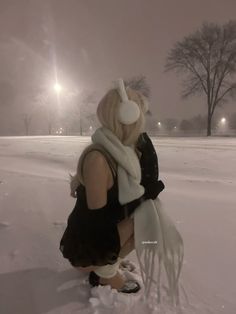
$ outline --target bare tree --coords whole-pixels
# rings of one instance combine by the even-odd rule
[[[38,91],[38,92],[34,98],[33,101],[34,106],[39,110],[43,111],[45,119],[47,122],[47,131],[48,135],[51,135],[52,133],[53,127],[55,126],[56,122],[58,119],[58,115],[54,102],[56,102],[49,98],[51,96],[46,90],[42,89]]]
[[[184,88],[182,96],[184,98],[200,93],[205,94],[207,99],[207,135],[211,136],[211,122],[216,107],[221,105],[226,102],[229,96],[234,96],[236,92],[236,84],[234,80],[236,72],[236,21],[231,21],[221,26],[211,23],[204,23],[200,29],[194,33],[186,37],[181,41],[177,42],[168,55],[165,67],[165,71],[170,71],[175,70],[178,74],[183,73],[188,76],[183,82]]]
[[[143,75],[138,75],[140,76],[136,76],[129,79],[125,80],[125,86],[127,86],[133,89],[141,92],[145,97],[149,98],[150,96],[150,88],[148,84],[145,76]]]
[[[205,117],[199,114],[199,115],[193,117],[190,121],[192,123],[193,129],[194,130],[198,132],[199,134],[204,130],[206,129],[207,125],[207,117]]]
[[[22,117],[24,125],[25,133],[27,135],[29,135],[30,127],[32,124],[32,120],[34,116],[37,112],[38,107],[38,103],[35,100],[35,95],[37,91],[38,93],[38,88],[32,85],[27,85],[28,89],[21,95],[21,97],[18,96],[19,102],[21,105],[21,109],[23,113],[20,116]]]
[[[149,99],[150,97],[150,88],[147,82],[147,80],[145,76],[143,75],[138,75],[140,76],[135,76],[131,78],[124,81],[126,87],[129,87],[142,93],[145,97]],[[152,116],[150,109],[148,109],[147,114],[148,116]]]
[[[81,135],[82,136],[83,135],[83,131],[85,127],[85,126],[88,122],[88,120],[91,115],[91,114],[96,112],[95,107],[95,106],[97,102],[97,96],[95,91],[92,91],[86,90],[79,96],[79,100],[77,106],[78,106],[79,114],[80,136]]]
[[[231,114],[229,121],[229,127],[234,130],[236,130],[236,112],[232,113],[234,114]]]
[[[185,131],[189,131],[193,129],[193,126],[190,120],[183,119],[180,123],[179,127],[180,129],[181,130],[187,132]]]
[[[25,133],[28,137],[29,133],[30,126],[32,119],[32,113],[27,113],[23,114],[23,119],[25,131]]]

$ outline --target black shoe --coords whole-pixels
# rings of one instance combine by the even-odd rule
[[[138,292],[141,288],[138,282],[134,280],[127,280],[122,288],[116,290],[119,292],[126,293],[134,293]],[[92,270],[89,274],[89,282],[92,287],[100,285],[105,286],[105,284],[100,284],[100,277],[93,271]]]
[[[92,270],[89,274],[89,281],[90,285],[94,286],[92,287],[100,285],[99,281],[100,277],[93,271]]]

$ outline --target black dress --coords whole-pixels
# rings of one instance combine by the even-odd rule
[[[145,189],[145,195],[124,205],[120,204],[118,198],[118,185],[117,176],[111,164],[110,159],[104,154],[111,169],[113,177],[114,184],[107,192],[107,204],[102,208],[95,210],[88,209],[84,185],[79,185],[77,192],[77,200],[74,208],[68,218],[67,227],[60,242],[60,250],[65,258],[67,258],[74,267],[79,266],[84,267],[93,265],[100,266],[108,264],[112,264],[116,262],[121,248],[119,235],[117,227],[117,223],[130,216],[143,200],[151,198],[154,199],[164,188],[162,181],[158,181],[159,172],[158,165],[158,159],[153,145],[150,139],[146,133],[141,133],[136,147],[142,154],[140,159],[140,163],[142,176],[141,183]]]
[[[114,185],[107,191],[107,204],[103,208],[97,209],[88,209],[85,188],[81,183],[77,189],[77,200],[74,208],[68,218],[67,227],[60,242],[60,250],[65,258],[67,258],[73,266],[77,267],[79,266],[84,267],[92,265],[102,266],[103,265],[116,263],[121,248],[119,235],[117,227],[117,223],[125,218],[125,208],[119,203],[118,196],[118,188],[117,175],[112,171]],[[111,168],[110,162],[107,157],[108,162]]]

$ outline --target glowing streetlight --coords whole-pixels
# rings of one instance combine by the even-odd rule
[[[158,126],[161,126],[161,122],[158,122]]]
[[[62,88],[62,87],[59,83],[55,83],[54,86],[54,90],[57,91],[55,92],[59,94],[61,92]]]
[[[224,124],[226,123],[226,118],[223,117],[220,121],[223,125]]]

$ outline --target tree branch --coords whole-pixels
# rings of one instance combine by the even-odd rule
[[[193,66],[187,57],[186,60],[187,60],[189,65],[190,65],[190,71],[196,75],[201,83],[202,86],[204,91],[205,91],[206,95],[207,93],[207,88],[204,84],[204,81],[202,77],[197,71],[194,66],[194,64]]]
[[[220,89],[222,85],[222,83],[225,78],[225,77],[231,72],[226,70],[229,70],[229,64],[231,60],[235,53],[234,51],[233,53],[231,53],[228,59],[225,64],[224,70],[223,70],[220,78],[219,81],[216,91],[214,99],[214,103],[213,101],[214,104],[217,100]]]
[[[235,89],[236,91],[236,83],[232,85],[222,93],[222,95],[216,100],[215,105],[221,101],[225,96],[226,95],[231,91],[233,91]]]

